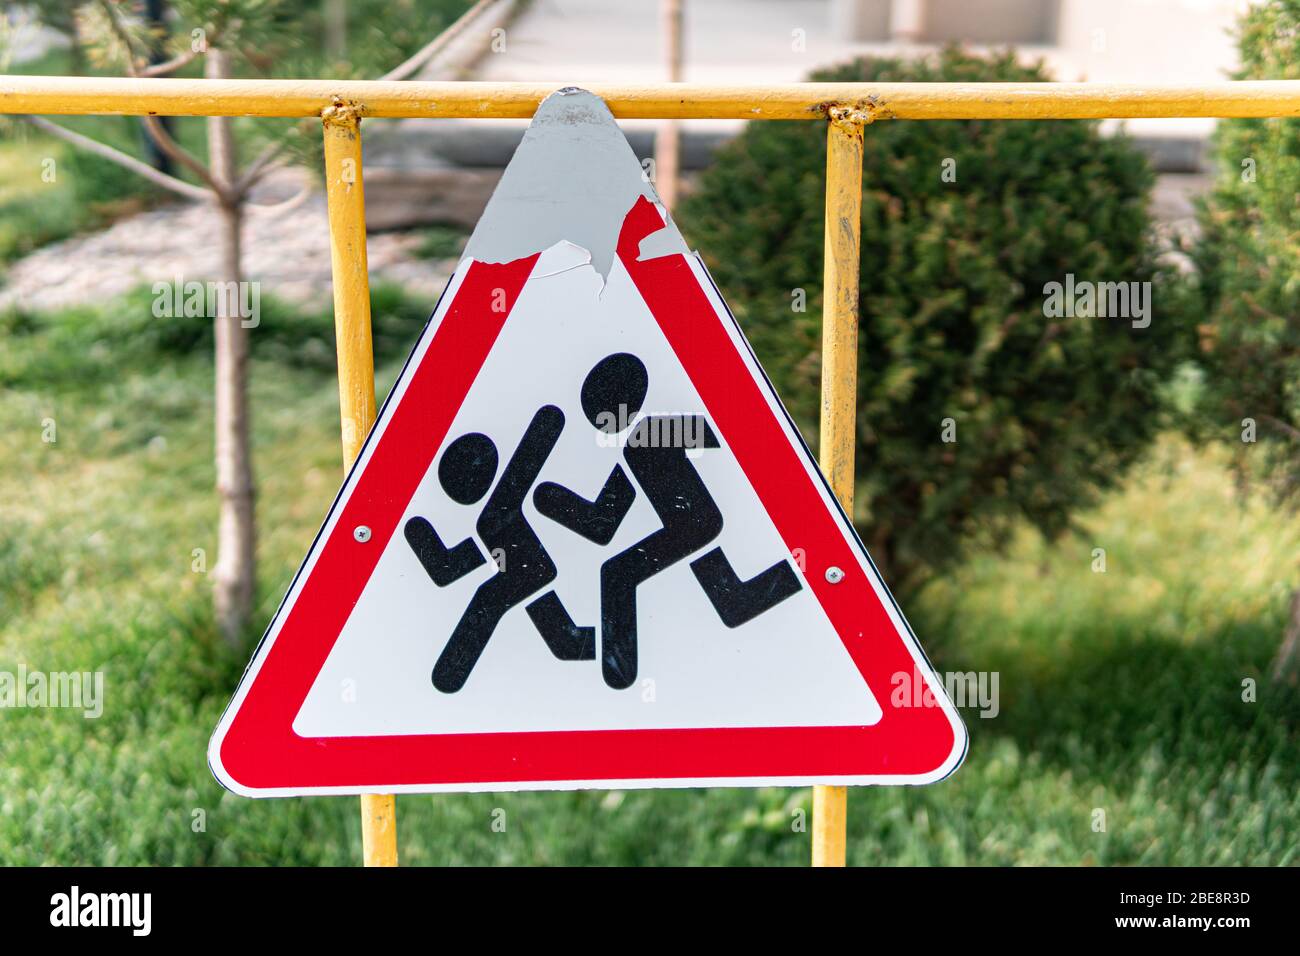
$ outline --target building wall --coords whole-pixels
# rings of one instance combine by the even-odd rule
[[[1043,45],[1054,42],[1060,0],[925,0],[922,5],[921,39],[927,42],[962,41],[979,44]]]
[[[1250,0],[829,0],[827,11],[833,32],[847,43],[865,44],[966,42],[973,45],[1039,47],[1060,78],[1123,82],[1206,82],[1225,78],[1236,64],[1231,31],[1238,15]]]
[[[1065,0],[1061,5],[1058,45],[1062,59],[1059,78],[1122,82],[1208,82],[1226,79],[1237,63],[1232,31],[1239,13],[1250,4],[1241,0]]]

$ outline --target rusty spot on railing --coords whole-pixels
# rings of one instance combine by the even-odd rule
[[[853,125],[868,125],[880,119],[891,119],[893,115],[875,95],[850,103],[839,101],[826,101],[815,105],[812,110],[833,123]]]
[[[332,99],[332,105],[322,111],[321,117],[324,124],[354,128],[358,126],[366,111],[363,104],[346,100],[335,95]]]

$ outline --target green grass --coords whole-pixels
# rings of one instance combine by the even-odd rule
[[[420,242],[413,251],[418,258],[435,260],[454,258],[459,258],[468,238],[468,231],[460,226],[452,224],[426,226],[420,233]]]
[[[8,120],[0,144],[0,264],[8,263],[47,244],[106,225],[123,216],[138,212],[160,201],[161,191],[124,168]],[[127,119],[119,117],[96,117],[64,125],[83,127],[81,131],[133,153]]]
[[[940,669],[999,671],[1002,712],[993,720],[966,713],[972,739],[968,762],[953,778],[928,788],[856,790],[850,795],[850,862],[861,864],[1300,864],[1300,715],[1263,681],[1295,579],[1300,522],[1237,498],[1223,461],[1169,439],[1122,493],[1081,519],[1087,532],[1048,546],[1026,532],[1004,557],[982,557],[927,589],[908,611]],[[100,309],[0,321],[0,670],[104,670],[107,702],[98,721],[63,710],[0,710],[0,864],[354,864],[361,853],[356,799],[250,801],[221,791],[204,765],[207,739],[248,657],[224,649],[211,624],[208,578],[191,570],[193,548],[215,560],[209,341],[205,326],[149,318],[145,296]],[[811,803],[808,790],[736,790],[401,797],[398,806],[402,858],[411,864],[803,864],[809,838],[791,827]],[[253,399],[261,534],[258,622],[271,616],[341,477],[336,390],[330,371],[328,314],[301,316],[264,300],[263,326],[254,332]],[[375,296],[384,388],[392,381],[425,308],[381,289]],[[1259,703],[1241,701],[1246,678],[1259,680]],[[1092,551],[1105,547],[1107,571],[1094,573]],[[45,419],[54,419],[57,442],[42,442]],[[1092,831],[1094,810],[1105,810],[1106,832]],[[505,811],[505,833],[493,829],[496,809]]]

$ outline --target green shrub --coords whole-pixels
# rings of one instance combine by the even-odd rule
[[[1184,353],[1178,328],[1161,306],[1170,276],[1158,265],[1147,206],[1153,176],[1142,156],[1121,137],[1103,137],[1091,122],[879,122],[865,129],[856,519],[875,558],[902,587],[957,557],[974,536],[995,543],[1022,517],[1051,537],[1069,526],[1070,514],[1094,501],[1147,448],[1160,423],[1160,389]],[[784,400],[801,423],[813,426],[819,401],[820,306],[826,134],[822,123],[754,123],[721,151],[682,210],[683,224],[704,255]],[[986,59],[953,48],[927,60],[864,59],[813,76],[823,81],[1040,81],[1042,68],[1019,66],[1010,53]],[[1072,273],[1079,282],[1152,282],[1155,310],[1148,328],[1117,318],[1048,318],[1044,287]],[[955,443],[942,440],[946,419],[955,426]]]
[[[0,264],[14,260],[52,242],[62,240],[81,232],[105,227],[120,216],[138,211],[160,199],[159,190],[132,172],[112,162],[74,148],[11,122],[0,126],[0,170],[6,178],[0,190]],[[76,124],[118,147],[130,149],[139,136],[134,117],[97,117]],[[44,178],[47,160],[55,177],[49,181]]]
[[[1297,503],[1300,490],[1300,247],[1295,240],[1300,224],[1300,120],[1270,118],[1221,120],[1214,137],[1218,171],[1215,189],[1199,209],[1200,237],[1191,249],[1196,272],[1195,303],[1201,316],[1199,401],[1189,417],[1190,431],[1202,440],[1226,440],[1235,450],[1239,476],[1263,482],[1279,499]],[[1299,79],[1300,73],[1300,4],[1293,0],[1272,0],[1246,10],[1239,23],[1240,79]],[[1300,686],[1300,592],[1292,595],[1291,621],[1272,668],[1273,676]]]
[[[322,76],[372,79],[394,68],[435,38],[470,7],[473,0],[350,0],[347,4],[345,46],[342,60],[329,51],[326,7],[320,0],[276,0],[260,9],[260,47],[248,56],[258,66],[283,77]],[[212,0],[202,0],[201,6],[209,6]]]
[[[85,223],[85,208],[78,203],[70,189],[47,196],[36,194],[11,198],[0,203],[0,264],[11,262],[47,244],[67,238],[77,232]]]
[[[464,250],[468,236],[462,227],[450,224],[428,226],[422,231],[419,245],[415,248],[414,253],[419,258],[432,260],[449,259],[458,259]]]
[[[158,189],[135,173],[113,162],[76,148],[67,149],[61,163],[60,175],[69,177],[77,201],[86,204],[99,212],[125,199],[156,200],[162,195]],[[135,126],[135,118],[122,117],[119,139],[123,143],[143,142],[143,135]]]
[[[1282,496],[1293,496],[1300,488],[1300,247],[1295,238],[1300,225],[1300,119],[1238,119],[1221,121],[1214,140],[1219,172],[1215,188],[1200,210],[1201,237],[1192,250],[1204,324],[1200,329],[1201,363],[1204,373],[1199,423],[1200,436],[1227,439],[1242,453],[1238,459],[1258,475],[1266,476]],[[1238,27],[1242,79],[1300,79],[1300,3],[1274,1],[1249,9]],[[1248,441],[1253,426],[1257,442]]]

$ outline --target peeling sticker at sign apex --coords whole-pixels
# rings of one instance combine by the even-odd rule
[[[660,204],[659,209],[668,224],[664,228],[650,234],[641,240],[638,249],[638,261],[644,261],[670,255],[687,252],[680,234],[672,224],[667,209]]]
[[[603,100],[588,91],[566,87],[543,100],[465,249],[464,257],[488,263],[507,263],[528,257],[565,241],[587,251],[591,266],[607,281],[625,212],[642,196],[664,209],[635,155]],[[666,225],[642,243],[640,259],[689,253],[686,243],[665,211]]]
[[[591,255],[587,250],[566,240],[560,242],[544,251],[530,276],[535,279],[545,278],[561,274],[591,264]]]

